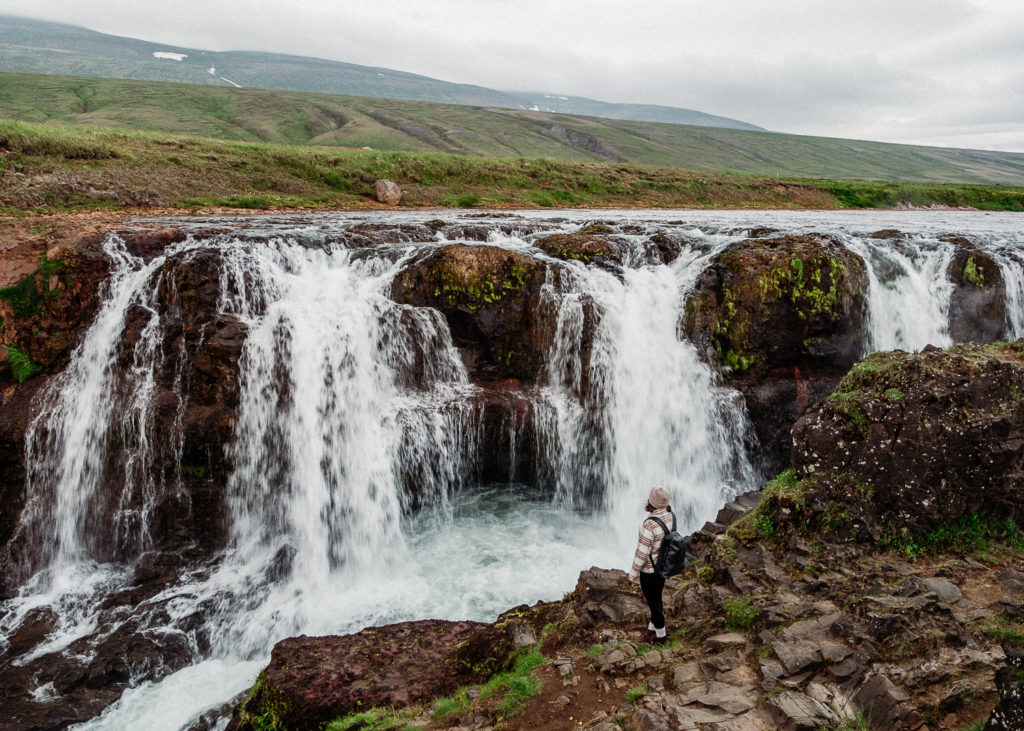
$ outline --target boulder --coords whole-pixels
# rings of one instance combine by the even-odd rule
[[[594,567],[581,573],[573,597],[573,611],[583,626],[593,626],[600,623],[609,622],[617,624],[646,622],[649,617],[649,610],[640,593],[638,588],[629,582],[626,572],[615,569],[609,570]],[[667,590],[664,596],[667,600],[670,594]]]
[[[271,660],[233,722],[234,729],[261,729],[266,722],[297,731],[319,728],[338,717],[356,710],[376,706],[401,707],[454,692],[458,687],[483,680],[506,665],[512,650],[511,638],[490,624],[425,620],[365,629],[346,636],[314,637],[303,636],[283,640],[273,648]]]
[[[546,310],[542,287],[551,280],[558,281],[559,269],[520,252],[484,245],[451,244],[426,251],[409,263],[393,280],[390,296],[398,303],[438,309],[447,320],[453,338],[472,379],[513,378],[533,383],[544,374],[547,351],[553,332],[552,313]]]
[[[876,514],[878,525],[892,523],[913,534],[981,512],[1022,521],[1024,506],[1020,493],[1024,464],[1024,341],[1008,345],[956,346],[947,352],[928,347],[921,354],[881,353],[870,355],[850,371],[829,399],[814,407],[794,426],[792,461],[799,477],[842,474],[843,487],[832,485],[822,503],[855,501]]]
[[[716,256],[698,279],[686,305],[682,329],[715,366],[732,376],[744,373],[759,377],[774,369],[841,372],[852,365],[863,351],[863,330],[868,282],[863,260],[836,241],[824,236],[810,235],[745,240],[731,245]]]
[[[395,206],[399,204],[401,200],[402,194],[401,188],[393,181],[385,179],[377,179],[374,184],[374,195],[376,200],[384,205]]]
[[[598,263],[616,263],[621,264],[628,249],[606,235],[612,231],[607,227],[599,224],[586,227],[575,233],[569,234],[554,234],[535,241],[534,245],[549,255],[560,259],[581,261],[585,264]]]
[[[972,242],[962,237],[942,237],[958,246],[946,274],[954,287],[950,300],[949,321],[950,335],[955,342],[991,342],[1004,337],[1007,317],[1006,286],[1000,267],[996,261]]]

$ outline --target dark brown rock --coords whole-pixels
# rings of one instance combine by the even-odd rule
[[[863,710],[877,728],[893,729],[906,727],[915,728],[921,721],[920,715],[913,707],[909,700],[910,696],[904,689],[896,687],[886,676],[880,674],[872,677],[859,687],[852,697],[853,703]]]
[[[573,597],[573,611],[583,626],[592,626],[603,622],[640,624],[649,618],[649,611],[637,588],[629,582],[627,574],[620,570],[608,570],[594,567],[581,573]]]
[[[958,248],[948,268],[947,275],[954,286],[950,301],[949,323],[950,335],[955,342],[990,342],[1004,338],[1007,317],[1005,283],[1001,270],[995,260],[971,242],[961,237],[946,237],[952,242],[958,244]]]
[[[993,710],[983,731],[1010,731],[1024,728],[1024,649],[1014,648],[1007,652],[1006,664],[997,671],[995,681],[1000,694],[1000,701]]]
[[[546,315],[541,290],[549,274],[557,280],[559,271],[525,254],[493,246],[453,244],[428,251],[407,266],[392,282],[391,296],[396,302],[438,309],[446,318],[454,341],[472,378],[477,379],[513,378],[533,383],[542,375],[552,326]]]
[[[480,681],[504,667],[512,650],[511,638],[493,626],[481,623],[423,620],[367,629],[355,634],[338,637],[298,637],[285,640],[275,645],[270,663],[261,675],[249,699],[242,708],[240,729],[257,728],[256,717],[272,718],[279,727],[299,730],[320,728],[323,724],[357,709],[378,706],[400,707],[450,693],[462,685]]]
[[[1024,520],[1024,503],[1019,496],[1024,460],[1024,359],[1018,343],[1009,346],[955,347],[948,352],[932,349],[919,354],[891,353],[870,355],[848,374],[830,399],[813,408],[794,427],[792,461],[800,476],[825,476],[842,472],[844,487],[832,485],[824,502],[852,500],[877,515],[875,531],[887,520],[910,532],[918,532],[980,512]]]
[[[806,371],[846,370],[863,351],[863,321],[865,316],[867,277],[862,260],[837,242],[822,236],[788,236],[764,240],[745,240],[732,245],[719,254],[698,279],[693,293],[688,300],[682,329],[715,365],[734,376],[745,372],[757,377],[771,370],[799,368]]]
[[[577,260],[586,264],[597,263],[621,263],[626,250],[622,245],[606,236],[610,229],[602,227],[589,227],[572,234],[553,234],[537,241],[533,244],[551,256],[565,260]]]

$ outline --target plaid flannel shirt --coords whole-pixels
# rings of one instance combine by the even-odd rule
[[[652,512],[643,522],[639,531],[639,538],[629,574],[630,579],[634,581],[638,580],[640,572],[653,573],[657,561],[664,532],[656,522],[648,518],[652,516],[660,519],[671,529],[673,517],[667,509],[659,509]]]

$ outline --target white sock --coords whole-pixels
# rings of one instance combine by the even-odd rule
[[[655,633],[657,638],[664,638],[668,635],[665,627],[659,629],[655,629]]]
[[[648,630],[653,631],[655,630],[655,628],[653,624],[653,622],[649,622],[648,625]]]

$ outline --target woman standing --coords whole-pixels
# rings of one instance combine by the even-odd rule
[[[670,495],[664,487],[656,486],[651,490],[646,507],[649,516],[643,520],[639,533],[639,539],[629,574],[629,578],[631,582],[640,584],[642,593],[650,609],[651,617],[647,630],[653,633],[655,641],[663,641],[667,638],[662,596],[665,580],[654,572],[665,530],[651,517],[660,519],[669,530],[673,530],[675,521],[670,505]]]

